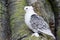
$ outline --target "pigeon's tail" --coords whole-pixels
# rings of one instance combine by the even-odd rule
[[[44,30],[43,34],[44,33],[46,34],[49,35],[55,39],[55,37],[49,29],[48,30]]]
[[[56,39],[52,32],[50,31],[49,30],[48,35],[52,36],[52,38]]]
[[[54,35],[53,34],[53,38],[56,39]]]
[[[50,36],[52,36],[55,40],[55,37],[52,33]]]
[[[54,40],[55,38],[55,37],[51,32],[47,35],[50,35]]]

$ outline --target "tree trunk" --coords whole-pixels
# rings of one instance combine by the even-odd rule
[[[25,25],[24,20],[24,14],[25,16],[24,8],[26,5],[26,0],[9,0],[9,12],[11,15],[10,19],[11,23],[9,24],[11,24],[12,34],[12,40],[40,40],[40,39],[46,40],[50,39],[51,40],[51,39],[46,37],[46,35],[42,34],[45,36],[43,37],[44,36],[37,37],[39,38],[33,37],[31,37],[31,36],[33,32]],[[48,35],[48,37],[49,37],[49,36]],[[43,38],[41,38],[41,37],[42,37]]]
[[[26,0],[9,0],[9,12],[11,15],[10,19],[11,23],[10,21],[12,33],[12,40],[21,40],[27,36],[30,32],[24,22],[24,16],[25,12],[24,11],[24,7],[26,4]]]
[[[59,29],[60,27],[59,26],[60,26],[59,22],[60,23],[60,18],[59,18],[60,17],[60,11],[59,10],[60,10],[59,5],[60,5],[59,3],[60,1],[59,2],[55,0],[55,1],[52,1],[52,0],[28,0],[26,1],[26,0],[1,0],[1,2],[0,2],[0,17],[1,19],[0,19],[0,40],[53,40],[52,37],[51,37],[42,33],[42,35],[40,35],[40,37],[35,37],[35,36],[31,37],[32,34],[34,33],[26,26],[24,20],[25,11],[24,11],[24,8],[26,5],[29,5],[34,7],[34,10],[38,15],[42,16],[46,22],[48,23],[51,29],[53,34],[55,33],[55,34],[57,34],[58,36],[57,35],[58,39],[59,39],[60,36],[59,35],[60,35],[59,32],[60,32],[60,29]],[[57,33],[55,32],[56,30],[55,25],[58,29]],[[55,14],[55,20],[54,20],[54,14]],[[52,6],[52,9],[51,9],[51,6]],[[56,4],[58,4],[57,6]],[[52,9],[54,9],[52,10]],[[56,19],[58,19],[56,20]],[[58,27],[57,26],[58,25]],[[58,3],[57,3],[58,2]],[[51,4],[51,5],[50,4]],[[43,35],[43,36],[42,36]],[[56,35],[55,36],[56,36]]]
[[[2,5],[1,9],[2,11],[1,15],[2,19],[1,20],[2,24],[1,22],[2,32],[2,40],[11,40],[11,34],[10,21],[10,16],[8,12],[9,12],[8,9],[7,1],[9,0],[1,0],[1,5]]]
[[[60,0],[49,0],[51,4],[52,8],[54,12],[55,18],[55,33],[56,31],[55,35],[56,33],[55,37],[56,35],[56,40],[60,40]]]
[[[1,16],[2,15],[2,5],[0,1],[0,40],[2,40],[2,26],[1,26],[1,19],[3,18]],[[1,1],[1,0],[0,0]]]

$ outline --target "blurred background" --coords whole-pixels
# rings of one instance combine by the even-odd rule
[[[47,35],[42,33],[42,36],[41,34],[39,38],[38,36],[38,38],[34,36],[35,37],[31,37],[32,32],[33,33],[27,26],[24,21],[24,17],[25,13],[24,8],[26,6],[33,6],[34,7],[34,11],[40,16],[42,16],[47,23],[48,23],[53,34],[55,35],[56,39],[55,40],[60,40],[60,0],[0,0],[0,40],[54,40],[53,38]]]

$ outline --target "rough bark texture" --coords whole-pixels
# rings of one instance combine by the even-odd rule
[[[1,26],[1,19],[2,17],[1,16],[2,14],[1,14],[2,13],[2,5],[0,1],[0,40],[2,40],[2,26]],[[1,1],[1,0],[0,0]]]
[[[55,33],[56,31],[55,35],[57,40],[60,40],[60,0],[49,0],[51,4],[55,17]]]
[[[2,21],[3,17],[2,16],[4,16],[3,13],[5,5],[4,7],[5,0],[4,2],[4,0],[0,0],[1,6],[1,10],[0,8],[1,12],[0,15],[1,13],[2,20],[1,18],[1,25],[2,29],[1,27],[2,30],[0,30],[2,34],[0,35],[2,35],[2,39],[0,40],[4,40],[6,37],[6,36],[4,32],[4,28],[3,30],[4,27],[2,27],[2,23],[3,23]]]
[[[29,28],[25,25],[24,20],[24,14],[25,14],[24,10],[24,6],[26,6],[26,0],[9,0],[9,13],[11,14],[11,18],[10,19],[11,23],[9,24],[11,24],[12,34],[12,40],[51,40],[53,39],[49,37],[51,36],[47,36],[43,34],[44,36],[44,37],[40,35],[40,37],[38,37],[38,38],[34,36],[35,37],[31,37],[32,33],[31,29],[30,31]]]
[[[24,22],[24,16],[25,12],[24,11],[24,7],[26,4],[26,0],[9,0],[9,13],[11,14],[11,18],[10,19],[11,23],[9,24],[11,24],[12,34],[12,40],[21,40],[26,36],[28,35],[30,31],[29,31]]]
[[[57,27],[57,40],[60,40],[60,0],[55,0],[55,2],[56,4],[55,5],[57,6],[57,9],[55,9],[56,10],[56,14],[55,14],[56,15],[56,19],[58,23],[58,25],[56,26]],[[56,15],[57,14],[57,15]]]
[[[11,34],[10,23],[10,19],[9,21],[10,17],[8,12],[8,8],[7,1],[9,0],[1,0],[1,5],[2,5],[1,9],[2,11],[1,15],[2,19],[1,20],[2,24],[1,22],[2,30],[2,40],[11,40],[10,36],[11,38]]]
[[[44,34],[40,35],[40,37],[38,37],[38,38],[34,36],[32,38],[31,36],[33,32],[27,27],[24,21],[24,17],[25,13],[24,8],[26,5],[30,5],[34,7],[34,11],[39,15],[43,17],[48,24],[49,24],[53,34],[54,32],[56,34],[55,30],[56,32],[56,28],[53,28],[56,26],[58,30],[57,33],[58,36],[57,37],[58,39],[56,40],[59,40],[60,38],[59,39],[60,35],[60,1],[58,0],[59,1],[55,0],[54,1],[50,0],[26,0],[28,1],[24,0],[1,0],[0,5],[0,40],[53,40],[53,38],[49,36]],[[55,15],[55,21],[54,18],[54,13]],[[52,5],[52,10],[51,8]],[[52,11],[53,8],[53,13]],[[58,28],[57,26],[58,24]],[[50,4],[51,4],[51,5],[50,6]],[[2,19],[1,20],[1,18],[2,18]],[[57,19],[57,20],[56,21],[56,19]],[[12,32],[11,33],[11,31],[12,31]],[[42,35],[43,35],[43,36],[42,37]],[[55,34],[55,36],[56,36],[56,35]]]

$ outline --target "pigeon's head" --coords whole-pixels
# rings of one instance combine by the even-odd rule
[[[33,7],[31,6],[25,6],[24,9],[25,11],[29,10],[33,10]]]

